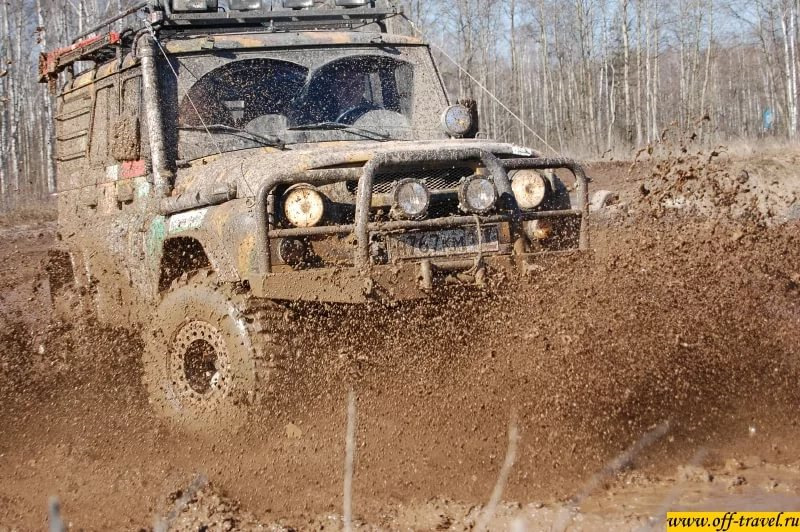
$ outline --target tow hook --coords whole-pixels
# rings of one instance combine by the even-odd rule
[[[419,263],[419,277],[420,288],[424,291],[431,291],[433,287],[433,277],[431,261],[426,259]]]
[[[486,288],[486,270],[485,266],[482,261],[475,272],[475,284],[480,288]]]

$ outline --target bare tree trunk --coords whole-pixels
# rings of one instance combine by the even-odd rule
[[[706,108],[706,99],[711,72],[711,60],[713,48],[713,0],[708,0],[708,12],[707,16],[708,20],[708,42],[706,52],[703,86],[701,91],[700,106],[699,110],[702,117],[708,116],[708,111]]]
[[[657,141],[659,138],[659,123],[658,116],[660,89],[659,76],[660,38],[660,26],[658,13],[660,8],[659,0],[654,0],[653,17],[653,24],[651,36],[652,57],[652,76],[650,84],[650,92],[649,97],[651,102],[650,107],[651,114],[650,119],[650,131],[649,136],[652,141]]]
[[[627,139],[630,142],[632,138],[631,108],[632,104],[630,93],[630,46],[629,39],[628,12],[629,0],[622,0],[622,23],[623,55],[623,79],[624,95],[625,115]]]
[[[44,95],[44,135],[43,142],[45,149],[45,162],[44,167],[47,183],[47,190],[52,193],[56,191],[56,175],[55,162],[53,150],[54,139],[53,120],[53,102],[48,89],[46,85],[43,85]],[[43,50],[47,50],[47,30],[43,12],[41,0],[36,0],[36,5],[39,34],[39,44]]]
[[[645,115],[644,121],[645,137],[645,142],[649,142],[652,139],[651,134],[651,121],[652,111],[651,107],[652,101],[652,72],[651,63],[652,47],[651,38],[652,40],[650,17],[651,15],[649,1],[644,0],[639,8],[644,10],[645,40]]]
[[[789,138],[794,139],[797,135],[797,20],[797,3],[793,0],[789,0],[788,12],[781,17],[781,29],[783,30],[784,50],[786,66],[786,105],[789,116],[788,124],[789,128]],[[787,27],[787,18],[788,20],[788,30]]]
[[[8,3],[2,2],[4,23],[5,27],[6,49],[9,64],[11,65],[9,68],[7,88],[7,105],[9,164],[8,171],[10,175],[11,184],[15,193],[19,190],[19,174],[20,170],[18,149],[19,141],[18,121],[16,111],[17,107],[18,95],[15,71],[19,66],[15,59],[16,55],[14,49],[11,28],[11,19],[8,12]],[[21,46],[21,42],[17,41],[17,47]],[[11,194],[8,199],[12,199]]]
[[[642,24],[642,0],[637,1],[637,10],[636,14],[637,28],[636,68],[636,89],[634,114],[636,134],[636,147],[643,145],[643,134],[642,121],[643,117],[642,100],[643,83],[642,82]]]

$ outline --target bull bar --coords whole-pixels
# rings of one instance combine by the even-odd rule
[[[479,160],[491,175],[498,193],[498,205],[506,213],[480,216],[481,224],[507,222],[511,224],[513,234],[518,237],[522,221],[580,215],[579,250],[589,249],[588,220],[589,207],[588,194],[588,179],[582,167],[574,160],[563,158],[519,158],[502,160],[486,150],[474,148],[463,149],[450,149],[379,152],[362,168],[343,168],[291,171],[271,176],[262,184],[257,195],[256,266],[251,282],[255,292],[266,296],[265,281],[272,275],[291,275],[301,282],[303,277],[318,279],[321,273],[314,269],[282,274],[272,274],[270,238],[279,238],[351,234],[355,235],[356,245],[352,271],[346,274],[354,281],[366,281],[369,289],[371,265],[369,247],[371,232],[413,229],[441,229],[474,223],[475,216],[455,216],[422,220],[404,220],[381,222],[370,222],[369,218],[372,199],[372,187],[376,175],[384,168],[407,164]],[[303,183],[322,185],[340,181],[358,181],[354,223],[304,228],[279,229],[275,227],[275,190],[279,185]],[[578,207],[573,209],[550,211],[521,210],[515,201],[507,171],[519,169],[567,169],[575,176]]]

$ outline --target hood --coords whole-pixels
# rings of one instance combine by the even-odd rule
[[[516,156],[520,157],[539,156],[534,150],[510,144],[476,139],[459,139],[457,140],[368,142],[336,142],[308,145],[294,145],[288,150],[280,150],[273,148],[259,148],[237,151],[208,157],[194,161],[186,168],[179,169],[173,196],[199,194],[208,189],[236,185],[237,197],[254,197],[266,178],[277,173],[306,171],[316,169],[347,166],[362,166],[378,153],[385,152],[442,149],[460,149],[479,148],[499,156]]]

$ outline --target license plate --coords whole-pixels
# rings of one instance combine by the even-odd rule
[[[455,255],[472,254],[480,252],[495,252],[499,250],[498,232],[496,227],[488,227],[482,228],[482,237],[479,244],[477,229],[473,228],[462,228],[388,235],[386,242],[390,259],[403,258],[418,258]]]

